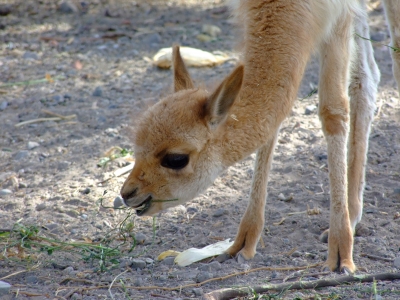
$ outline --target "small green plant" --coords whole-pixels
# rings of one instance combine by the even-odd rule
[[[318,88],[313,88],[306,96],[299,100],[300,101],[302,101],[306,99],[311,97],[313,95],[317,93],[318,93]]]
[[[374,43],[377,43],[383,46],[385,46],[389,48],[395,52],[400,52],[400,48],[395,47],[385,44],[382,43],[378,41],[376,41],[372,39],[364,37],[356,33],[355,34],[355,35],[364,40],[370,41]]]
[[[97,164],[98,167],[104,167],[111,161],[121,157],[131,156],[133,155],[133,151],[124,148],[116,147],[112,147],[111,149],[106,152],[104,157],[100,158],[99,162]]]
[[[134,223],[132,220],[133,210],[128,208],[123,208],[128,211],[125,217],[116,228],[111,230],[105,234],[101,241],[97,243],[93,242],[88,238],[81,242],[66,242],[48,237],[41,227],[34,225],[24,225],[18,222],[10,229],[0,232],[0,245],[4,245],[3,251],[0,254],[0,259],[8,259],[17,258],[28,261],[33,258],[35,260],[37,253],[44,253],[51,255],[57,252],[68,252],[79,256],[86,262],[96,265],[95,271],[104,272],[119,263],[118,258],[127,255],[133,256],[130,253],[136,248],[137,244],[134,233]],[[156,218],[153,216],[153,241],[151,245],[145,248],[133,257],[138,257],[146,253],[154,244],[156,232]],[[128,250],[123,246],[128,243],[130,244]]]

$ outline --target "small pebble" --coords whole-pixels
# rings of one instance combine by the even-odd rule
[[[143,38],[143,43],[150,47],[154,48],[155,47],[162,42],[162,40],[161,36],[157,33],[153,33],[148,35]]]
[[[205,34],[199,34],[196,36],[197,40],[199,40],[200,42],[204,42],[206,43],[214,40],[215,38],[209,35]]]
[[[36,206],[36,211],[41,211],[45,209],[46,207],[46,203],[44,202],[39,204]]]
[[[59,95],[53,95],[52,98],[54,101],[58,103],[63,101],[63,99],[64,101],[63,96]]]
[[[12,193],[12,191],[8,189],[4,189],[0,190],[0,196],[2,196],[11,195]]]
[[[19,151],[15,154],[14,159],[15,160],[17,161],[22,160],[28,157],[29,155],[29,151],[27,150],[21,150]]]
[[[400,268],[400,256],[398,257],[394,260],[394,267],[398,268],[399,270]]]
[[[373,207],[369,207],[367,208],[363,211],[367,214],[370,214],[378,212],[377,211],[377,209]]]
[[[28,185],[27,184],[23,182],[19,182],[18,188],[21,188],[19,189],[23,188],[27,188]]]
[[[39,147],[39,143],[31,141],[30,140],[27,144],[27,148],[30,150],[35,149],[33,148]]]
[[[144,269],[146,266],[146,262],[140,259],[133,259],[131,260],[132,264],[131,262],[131,267],[134,269]]]
[[[123,269],[127,267],[130,267],[132,263],[130,259],[122,259],[120,262],[119,266],[121,267],[119,268],[123,268]]]
[[[144,260],[146,263],[147,264],[153,264],[154,262],[154,260],[150,258],[144,258]]]
[[[91,190],[90,188],[86,188],[81,191],[83,195],[84,194],[88,194],[92,191]]]
[[[133,284],[136,286],[142,286],[144,285],[143,280],[141,277],[138,277],[134,279]]]
[[[147,237],[145,234],[138,232],[140,233],[135,234],[135,238],[137,243],[142,244],[146,241]]]
[[[81,215],[80,214],[78,211],[74,210],[69,210],[64,213],[71,217],[77,218]]]
[[[214,261],[208,264],[212,271],[213,270],[221,270],[222,267],[220,262],[216,261]]]
[[[102,97],[103,91],[102,92],[102,87],[98,86],[98,88],[97,86],[93,92],[92,96],[97,97]]]
[[[165,275],[160,275],[158,278],[159,281],[167,281],[168,279],[169,278]]]
[[[212,273],[208,272],[200,272],[197,276],[196,278],[196,282],[199,283],[212,278],[214,277]]]
[[[4,101],[0,103],[0,111],[2,111],[6,109],[8,105],[8,102],[6,101]]]
[[[37,276],[36,276],[30,275],[32,276],[26,276],[25,279],[26,283],[29,284],[34,284],[38,282],[39,280]]]
[[[192,290],[195,296],[199,297],[203,295],[204,293],[202,288],[193,288],[193,290]]]
[[[71,14],[76,13],[79,11],[77,7],[73,2],[68,0],[65,0],[59,5],[58,10],[59,12],[67,14]]]
[[[31,60],[38,60],[39,58],[38,54],[34,52],[28,51],[27,51],[23,54],[22,58],[24,59]]]
[[[69,274],[73,272],[74,270],[75,269],[71,266],[69,266],[65,268],[62,272],[65,274]]]
[[[83,298],[83,296],[82,295],[78,293],[74,293],[74,295],[73,293],[70,299],[73,300],[82,300]]]
[[[0,16],[5,16],[11,13],[12,13],[12,6],[10,5],[6,5],[2,4],[0,7]]]
[[[305,115],[310,115],[314,113],[316,111],[317,107],[314,105],[310,105],[306,107],[305,110]]]
[[[175,261],[174,263],[175,257],[166,257],[163,261],[164,264],[167,265],[174,265]]]
[[[286,198],[283,193],[281,193],[278,195],[278,199],[284,201]]]
[[[66,171],[69,167],[71,164],[71,162],[67,161],[62,161],[58,163],[57,168],[60,171]]]
[[[226,210],[221,208],[218,209],[214,212],[212,216],[215,217],[219,217],[225,214],[226,212]]]
[[[0,281],[0,297],[5,295],[9,294],[11,287],[12,286],[8,283],[3,281]]]
[[[119,132],[118,129],[114,128],[107,128],[105,131],[106,134],[111,137],[115,137],[118,136]]]
[[[60,264],[56,262],[52,262],[51,265],[52,265],[54,269],[63,270],[67,268],[68,266],[61,264]]]
[[[114,199],[113,206],[114,208],[118,208],[124,206],[124,202],[122,198],[123,197],[118,196]]]
[[[204,24],[202,27],[202,32],[212,37],[216,37],[221,33],[221,29],[217,26],[209,24]]]
[[[198,212],[198,209],[194,207],[188,207],[187,209],[187,213],[191,213],[192,214]]]
[[[291,256],[294,257],[301,257],[302,253],[298,251],[294,251],[296,252],[293,252]]]
[[[225,253],[219,255],[214,259],[218,262],[221,263],[226,261],[232,258],[229,254]]]

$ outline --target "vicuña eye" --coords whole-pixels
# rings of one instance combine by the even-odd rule
[[[184,168],[188,163],[189,161],[189,155],[185,154],[166,154],[163,158],[161,162],[161,164],[162,166],[170,169],[174,169],[176,170]]]

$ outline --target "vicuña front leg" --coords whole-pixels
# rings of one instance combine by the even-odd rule
[[[330,188],[330,225],[328,241],[328,257],[325,265],[332,271],[339,269],[352,274],[356,268],[353,262],[352,254],[353,250],[353,234],[349,217],[347,189],[347,148],[349,111],[348,90],[348,69],[350,61],[352,48],[351,41],[351,29],[352,19],[350,15],[344,15],[337,23],[332,35],[328,41],[324,42],[321,48],[321,62],[319,95],[320,99],[319,112],[323,130],[327,140]]]
[[[267,193],[267,188],[268,176],[272,161],[272,156],[278,131],[273,138],[265,145],[260,148],[257,152],[252,185],[249,203],[244,216],[241,221],[238,232],[233,245],[226,252],[232,256],[240,255],[247,260],[253,258],[256,252],[256,247],[261,235],[264,225],[264,215]]]

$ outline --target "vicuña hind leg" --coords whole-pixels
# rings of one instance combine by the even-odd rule
[[[348,195],[350,222],[354,234],[356,224],[361,220],[363,207],[363,193],[365,181],[365,168],[367,159],[368,139],[370,131],[370,127],[374,116],[377,89],[380,78],[380,73],[373,56],[373,50],[371,42],[356,36],[355,40],[357,44],[349,90],[351,110],[350,111],[350,131],[348,149]],[[370,37],[367,19],[363,16],[355,18],[355,29],[357,33],[363,37]]]
[[[348,200],[350,223],[354,234],[357,223],[361,220],[363,208],[363,193],[365,182],[365,169],[367,157],[368,143],[369,134],[375,108],[376,97],[377,89],[380,78],[380,73],[374,58],[371,42],[355,35],[355,40],[357,45],[352,66],[351,82],[349,87],[350,103],[350,131],[348,145]],[[355,18],[355,32],[362,37],[370,37],[368,22],[364,15]],[[327,242],[328,238],[329,230],[326,230],[321,236],[322,241]]]
[[[353,234],[350,222],[348,206],[347,189],[347,151],[349,104],[347,93],[348,89],[348,85],[349,66],[351,55],[351,35],[352,17],[348,14],[339,19],[329,39],[321,45],[320,53],[321,57],[321,63],[319,93],[320,101],[319,112],[323,130],[327,141],[330,187],[330,225],[328,241],[328,257],[325,265],[332,271],[339,269],[351,273],[355,271],[356,268],[353,262],[352,254],[353,250]]]
[[[260,148],[257,152],[252,185],[249,203],[245,213],[241,221],[234,243],[226,252],[232,256],[240,255],[247,260],[253,258],[256,252],[256,247],[261,235],[264,225],[264,215],[267,193],[267,186],[268,176],[272,161],[273,152],[278,131],[270,141],[270,142]]]

